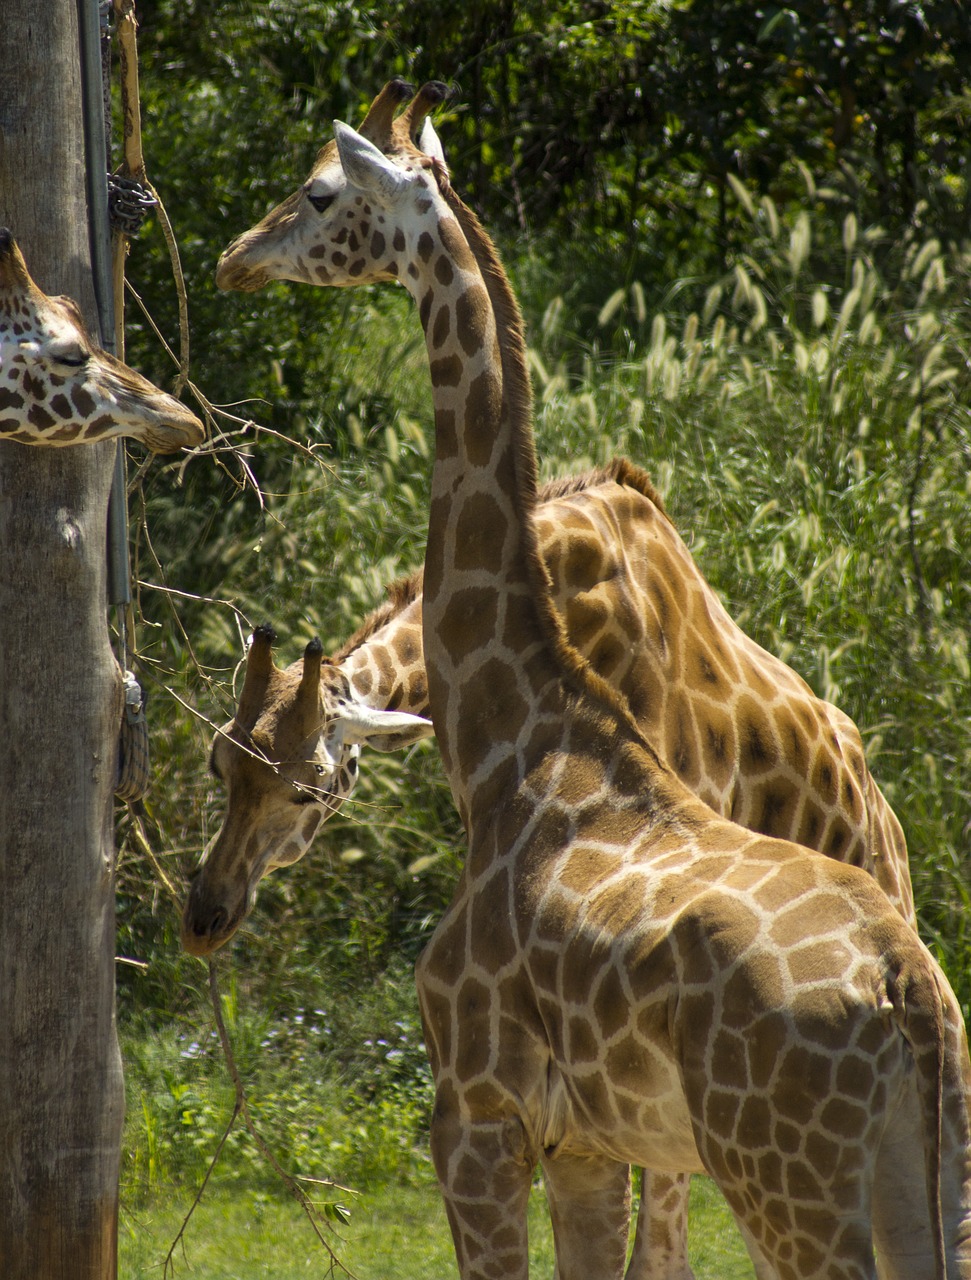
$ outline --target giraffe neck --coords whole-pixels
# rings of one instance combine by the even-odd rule
[[[362,626],[341,648],[333,659],[347,677],[356,696],[362,703],[376,709],[390,709],[428,717],[428,690],[423,656],[421,577],[417,574],[414,578],[392,587],[392,599],[373,613]]]
[[[472,212],[446,187],[417,243],[419,270],[404,278],[418,303],[429,356],[435,409],[436,441],[423,593],[423,638],[431,713],[452,791],[467,826],[474,803],[489,808],[542,704],[548,719],[552,686],[562,681],[585,689],[643,741],[617,694],[593,672],[568,641],[554,603],[533,517],[537,501],[536,465],[531,416],[531,392],[521,314],[494,247]]]
[[[422,264],[418,278],[411,281],[426,338],[434,398],[436,440],[423,590],[423,640],[431,713],[452,790],[465,822],[483,774],[491,775],[513,747],[518,721],[533,695],[524,681],[519,655],[542,650],[544,620],[536,601],[546,599],[546,574],[538,554],[531,517],[536,497],[535,463],[529,421],[531,393],[519,310],[492,246],[470,211],[447,189],[441,193],[428,229],[419,237],[415,262]]]

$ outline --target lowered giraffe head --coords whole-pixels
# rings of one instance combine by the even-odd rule
[[[292,864],[303,856],[321,823],[338,811],[357,783],[359,747],[366,742],[377,750],[392,751],[430,734],[432,725],[420,717],[393,711],[373,710],[357,700],[343,671],[324,659],[320,640],[310,641],[301,660],[282,670],[273,663],[274,634],[266,625],[255,630],[247,659],[243,686],[234,718],[214,735],[210,760],[211,771],[228,789],[226,816],[192,883],[182,918],[182,941],[187,952],[204,957],[228,941],[250,909],[260,880],[271,870]]]
[[[417,236],[421,235],[421,218],[430,208],[424,193],[431,181],[447,182],[443,153],[426,114],[450,95],[447,86],[437,81],[427,84],[412,98],[413,88],[398,79],[387,84],[373,103],[358,132],[339,121],[334,122],[335,137],[321,149],[307,181],[256,225],[233,241],[218,260],[216,283],[223,290],[257,290],[272,280],[288,280],[316,285],[347,286],[402,279],[414,254],[397,211],[392,225],[391,209],[410,191]],[[408,97],[413,99],[396,118],[395,111]]]
[[[10,231],[0,227],[0,440],[11,440],[30,445],[57,447],[87,443],[123,435],[138,440],[153,452],[164,453],[199,444],[205,436],[200,420],[180,403],[95,344],[87,332],[76,303],[65,297],[47,297],[31,278],[22,255]]]

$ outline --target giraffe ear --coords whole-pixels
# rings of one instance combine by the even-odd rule
[[[389,752],[406,747],[435,734],[432,722],[423,717],[404,712],[371,708],[352,699],[341,699],[339,717],[343,732],[344,742],[365,745],[382,752]]]
[[[432,124],[430,117],[425,117],[418,140],[418,147],[425,154],[434,159],[438,160],[447,171],[448,167],[442,145],[438,135]]]
[[[349,126],[339,121],[334,121],[334,133],[343,170],[349,181],[362,189],[389,200],[397,196],[409,183],[409,178],[382,154],[377,147]]]

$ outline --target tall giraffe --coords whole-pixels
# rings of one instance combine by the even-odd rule
[[[443,166],[411,145],[416,114],[441,95],[433,85],[389,130],[384,149],[339,122],[303,196],[321,216],[314,258],[319,281],[346,285],[400,277],[416,299],[428,346],[435,403],[436,443],[422,607],[429,703],[449,782],[469,836],[469,855],[452,903],[418,962],[416,974],[436,1088],[431,1142],[463,1278],[527,1275],[526,1203],[535,1164],[544,1165],[560,1278],[621,1275],[625,1261],[629,1162],[676,1170],[706,1168],[724,1192],[764,1276],[875,1277],[874,1241],[884,1277],[971,1276],[971,1129],[968,1122],[969,1065],[960,1010],[939,968],[869,875],[794,845],[749,833],[713,813],[660,760],[621,700],[565,639],[531,520],[536,493],[528,376],[519,312],[491,242],[451,188]]]
[[[844,819],[851,813],[850,827],[860,819],[860,809],[852,794],[864,776],[858,738],[850,756],[859,763],[848,768],[846,756],[838,770],[849,779],[847,791],[834,779],[826,751],[816,752],[811,731],[804,741],[800,730],[806,709],[789,701],[788,683],[804,689],[797,677],[777,663],[786,676],[763,666],[764,654],[742,636],[749,653],[736,653],[739,644],[731,634],[725,635],[716,599],[713,610],[701,591],[695,593],[703,633],[710,633],[709,645],[715,645],[715,662],[710,661],[710,649],[692,650],[693,631],[690,625],[675,629],[681,644],[672,647],[690,678],[701,678],[699,690],[704,696],[702,704],[686,708],[682,693],[668,699],[668,721],[673,731],[652,739],[685,774],[700,787],[697,771],[707,774],[706,752],[716,756],[712,776],[730,776],[742,766],[732,785],[731,803],[727,806],[724,786],[705,796],[726,812],[777,834],[799,835],[804,842],[825,844],[826,813],[832,816],[832,799],[846,799],[846,809],[836,826],[845,832]],[[258,288],[270,278],[284,278],[327,284],[347,266],[348,283],[356,281],[364,268],[358,252],[369,244],[370,226],[346,224],[334,231],[332,218],[325,224],[317,215],[324,214],[337,198],[341,182],[333,180],[335,149],[333,143],[321,152],[314,170],[305,186],[255,228],[235,242],[220,261],[218,280],[225,287]],[[867,774],[867,820],[874,824],[870,839],[871,851],[878,854],[876,872],[906,916],[913,918],[905,851],[897,822]],[[417,712],[424,709],[423,702],[407,702],[408,690],[424,684],[403,685],[380,670],[380,663],[397,650],[399,639],[379,646],[376,640],[357,650],[364,663],[357,673],[368,681],[359,692],[380,702],[389,690],[396,704]],[[671,576],[665,584],[663,570],[657,574],[662,593],[652,612],[662,653],[669,651],[669,638],[664,624],[671,613],[681,622],[681,597],[692,595],[693,565],[683,591],[682,561],[691,562],[682,546],[680,553],[663,557],[664,570]],[[689,1276],[682,1224],[678,1241],[669,1240],[664,1259],[654,1254],[645,1261],[648,1240],[657,1238],[657,1219],[653,1219],[650,1232],[639,1232],[630,1274],[676,1277]],[[801,813],[799,802],[789,803],[772,784],[772,764],[764,752],[767,741],[773,756],[779,748],[788,761],[789,781],[801,789],[807,779],[810,790],[820,785],[827,794],[819,811],[811,801]],[[192,945],[207,948],[205,921],[199,916],[190,921],[190,912],[201,904],[203,884],[215,884],[221,869],[211,856],[195,885],[185,912]],[[738,666],[745,698],[733,708],[718,708],[718,691],[706,688],[713,673],[725,677],[726,652],[730,666]],[[361,129],[391,152],[402,150],[403,137],[382,138],[381,110],[398,92],[393,84],[385,91]],[[607,612],[601,602],[590,598],[583,608],[586,637],[593,642]],[[398,229],[383,278],[401,274],[396,258],[404,246],[404,238]],[[429,290],[418,299],[432,352],[437,336],[428,331],[433,292]],[[664,690],[642,682],[640,694],[643,703],[663,703]],[[766,715],[766,693],[778,698],[781,685],[779,715],[768,712],[768,721],[752,719],[753,712]],[[440,327],[453,323],[451,311],[435,303],[435,317]],[[814,810],[824,825],[812,818],[808,824],[793,826]],[[816,740],[829,743],[837,726],[830,722],[828,732]],[[328,239],[333,234],[335,242],[333,265],[329,265]],[[616,512],[608,512],[608,527],[617,528]],[[618,650],[610,643],[601,649],[601,657]],[[238,865],[239,850],[223,850]],[[851,839],[842,850],[848,857],[855,842]],[[383,653],[375,672],[374,652]],[[608,659],[605,675],[616,676]],[[225,939],[208,935],[213,946]],[[636,704],[637,688],[627,695]],[[416,280],[414,261],[407,269]],[[571,625],[574,637],[585,633]],[[733,720],[733,712],[744,712],[744,717]],[[574,583],[569,574],[558,582]],[[724,758],[725,742],[729,744],[728,761]],[[809,768],[814,755],[819,769]],[[856,737],[850,725],[848,743]],[[796,704],[802,704],[802,694],[796,693]],[[379,223],[375,234],[385,237]],[[810,721],[820,713],[809,710]],[[416,615],[417,605],[405,612]],[[684,1207],[682,1187],[679,1211]],[[677,689],[677,678],[668,688]],[[461,320],[461,306],[454,313]],[[743,766],[748,760],[751,774]],[[582,570],[578,582],[585,582]]]
[[[552,579],[554,601],[573,643],[628,702],[645,735],[695,793],[717,811],[756,832],[787,838],[873,872],[902,916],[915,924],[905,843],[898,822],[868,772],[857,727],[834,706],[816,697],[801,678],[739,630],[697,567],[645,472],[622,458],[606,467],[544,486],[534,516],[542,556]],[[307,808],[294,806],[290,777],[273,762],[311,760],[320,747],[321,734],[307,738],[294,709],[304,697],[299,662],[293,666],[286,697],[274,680],[259,701],[248,687],[235,716],[236,725],[260,722],[261,766],[238,754],[227,760],[220,743],[234,731],[231,723],[216,733],[211,760],[230,793],[225,822],[199,868],[183,913],[183,939],[188,950],[204,956],[228,941],[252,904],[258,882],[271,868],[292,863],[307,850]],[[420,718],[417,726],[381,743],[383,749],[407,745],[431,731],[421,633],[421,574],[390,585],[388,601],[371,614],[331,659],[348,681],[346,705],[402,712]],[[333,815],[349,795],[358,777],[357,746],[342,780],[319,789],[320,822]],[[336,703],[316,719],[336,731],[342,712]],[[246,770],[245,786],[233,765]],[[325,680],[317,697],[329,695]]]
[[[0,439],[50,447],[82,444],[119,436],[132,437],[154,452],[164,453],[199,444],[205,436],[202,424],[187,408],[91,341],[76,304],[65,296],[48,297],[31,278],[22,255],[10,231],[0,227]]]

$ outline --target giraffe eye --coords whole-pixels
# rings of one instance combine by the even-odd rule
[[[314,208],[320,213],[325,212],[332,204],[337,196],[333,195],[315,195],[308,193],[308,199]]]
[[[50,351],[53,360],[62,365],[73,368],[83,367],[89,361],[89,354],[79,346],[73,346],[62,349]]]

